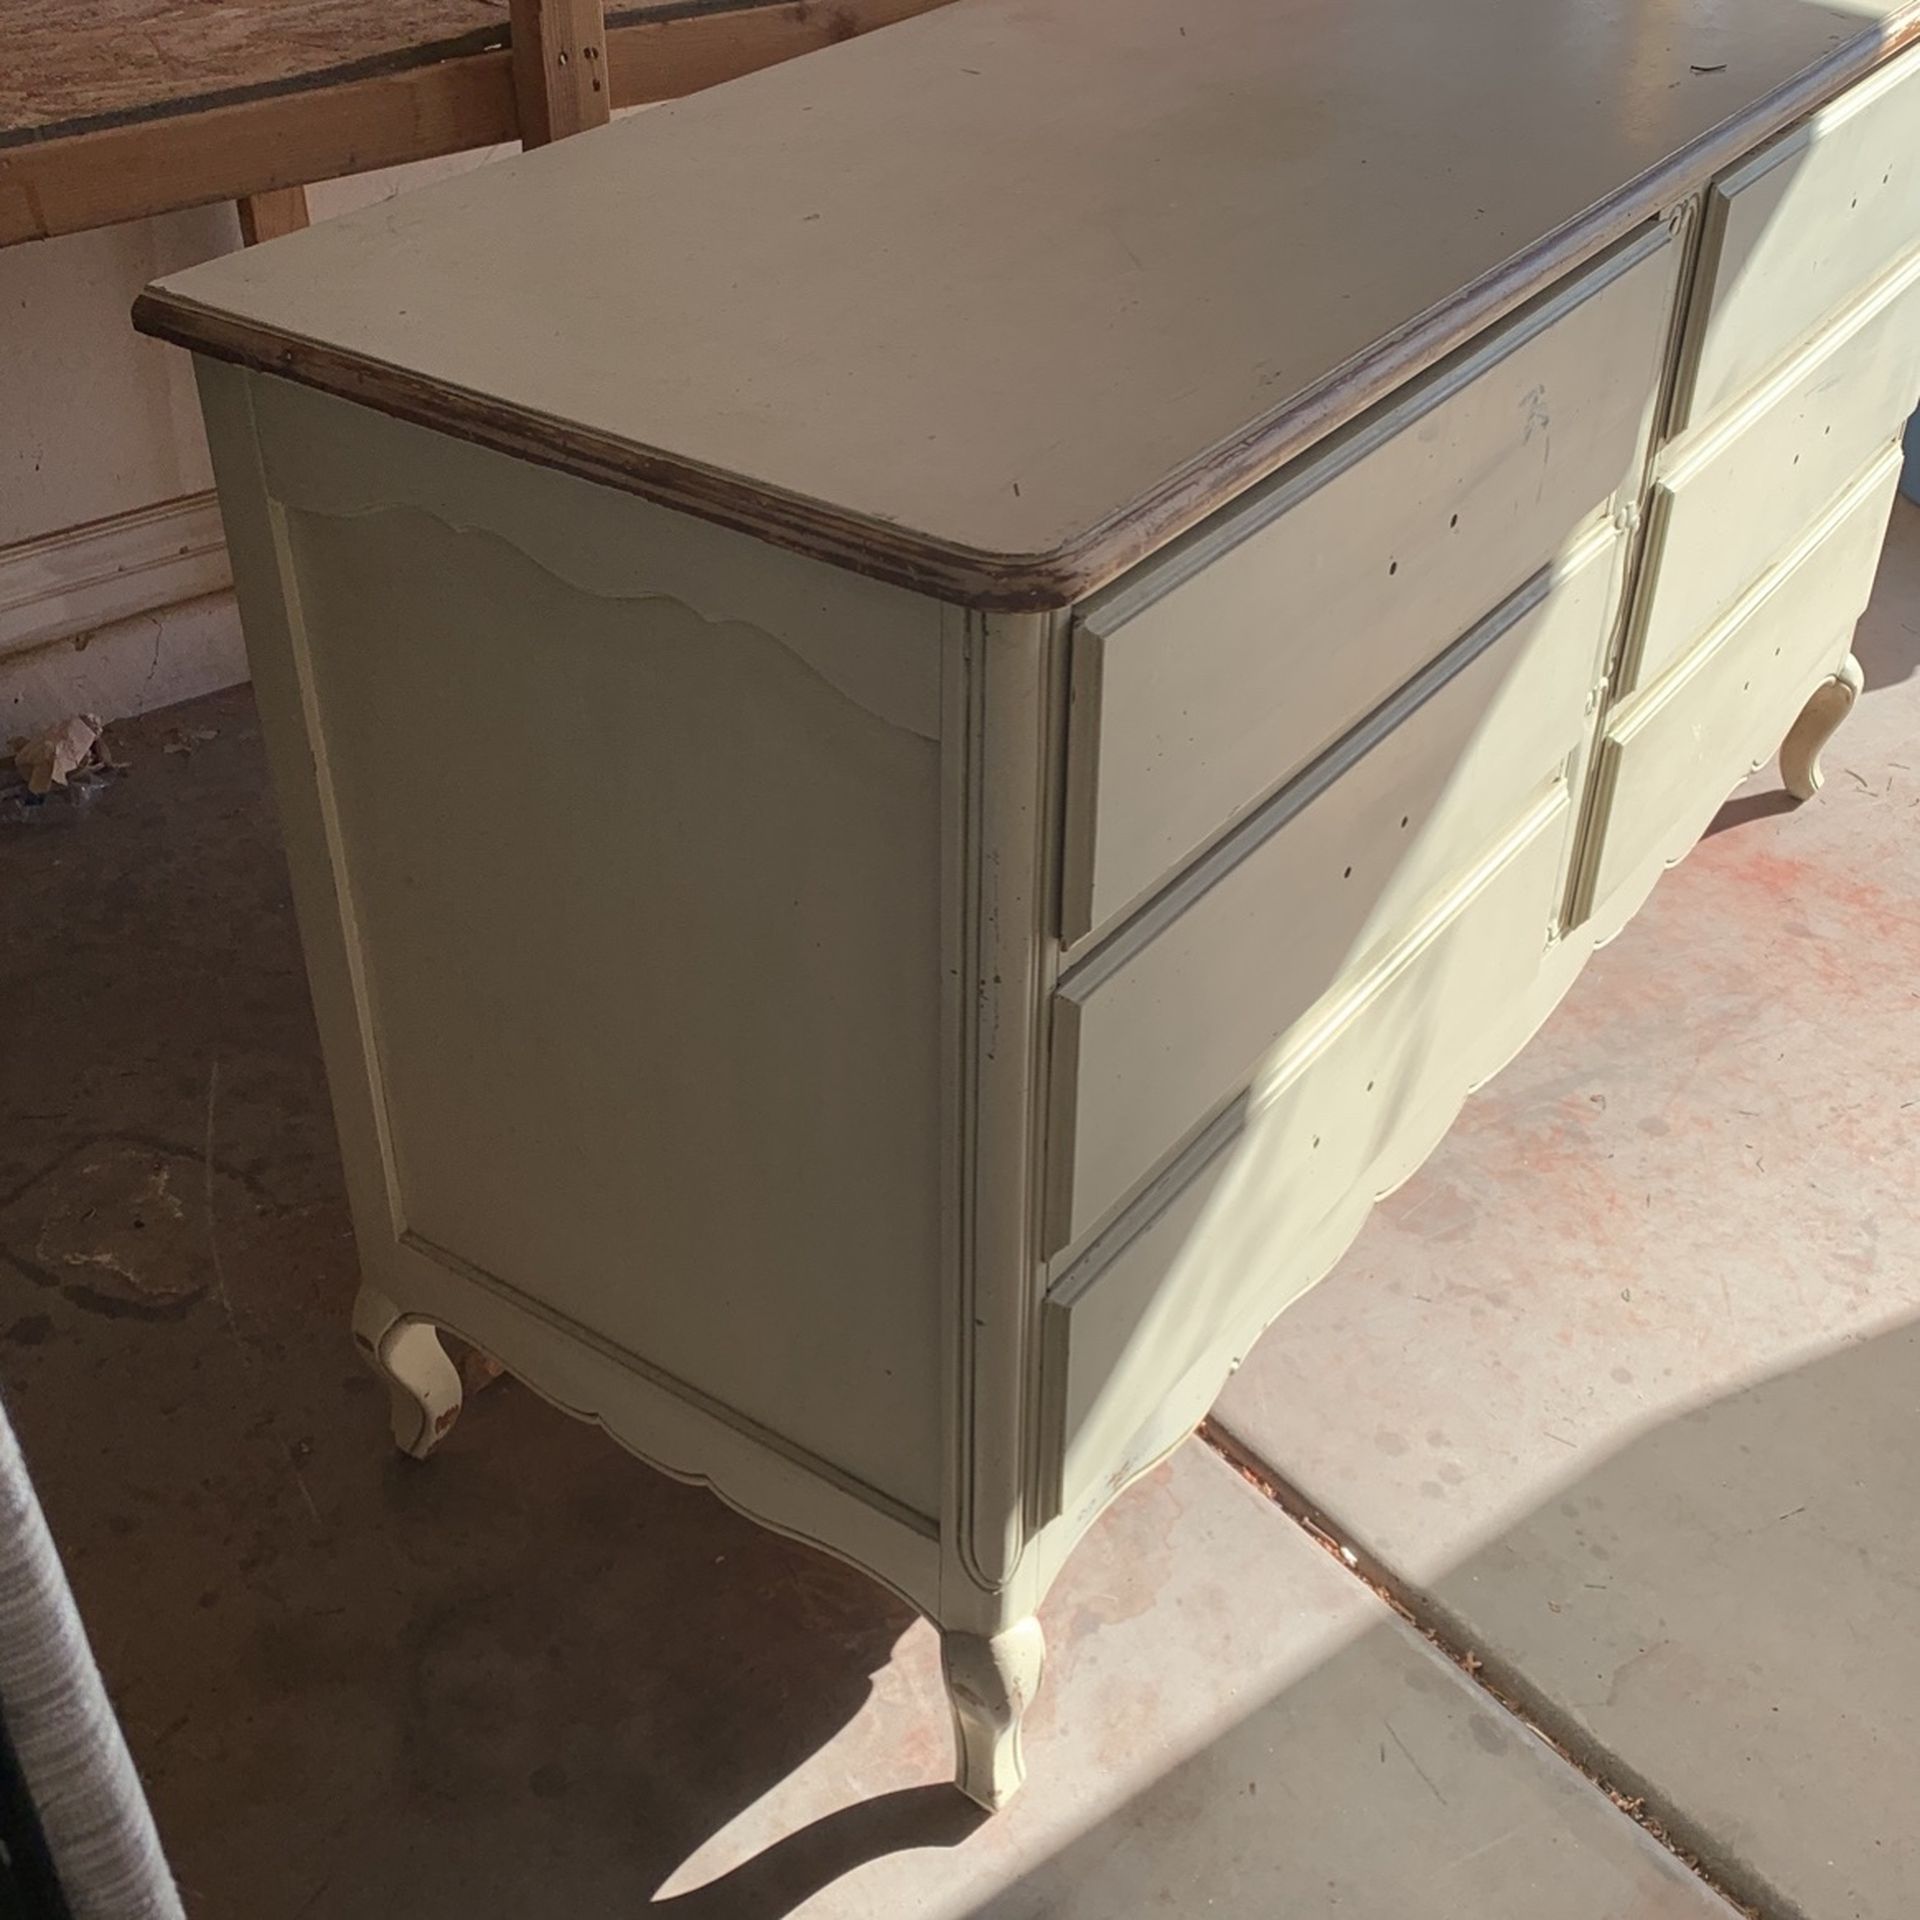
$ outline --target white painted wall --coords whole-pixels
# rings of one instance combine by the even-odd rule
[[[127,315],[147,281],[240,245],[236,214],[223,204],[0,250],[0,744],[80,710],[116,719],[229,685],[246,677],[238,621],[219,554],[206,552],[206,493],[212,483],[187,354],[133,333]],[[316,220],[391,196],[426,181],[484,164],[508,147],[313,186],[308,199]]]
[[[4,315],[0,381],[0,548],[111,514],[200,491],[211,485],[187,357],[132,333],[127,317],[133,298],[148,280],[238,246],[238,227],[232,208],[223,205],[0,250],[0,315]]]

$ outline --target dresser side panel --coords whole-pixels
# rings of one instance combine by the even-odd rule
[[[872,626],[872,594],[888,595],[894,644],[938,675],[938,610],[849,575],[838,623],[825,569],[704,525],[683,548],[661,511],[329,401],[275,432],[271,381],[263,448],[284,544],[317,778],[337,824],[331,859],[349,927],[396,1229],[414,1251],[541,1307],[682,1394],[915,1515],[938,1515],[941,1481],[938,1203],[939,750],[911,684],[882,653],[835,646],[834,632]],[[777,627],[782,571],[805,628],[791,645]],[[357,497],[319,484],[342,466],[361,475]]]

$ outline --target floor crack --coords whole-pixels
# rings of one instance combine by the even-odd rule
[[[1202,1441],[1456,1667],[1491,1700],[1599,1790],[1688,1871],[1747,1920],[1811,1920],[1802,1907],[1717,1846],[1713,1838],[1682,1813],[1668,1805],[1617,1756],[1597,1749],[1557,1706],[1503,1660],[1490,1661],[1470,1645],[1459,1621],[1404,1587],[1391,1571],[1343,1539],[1331,1519],[1217,1421],[1209,1418],[1198,1431]]]

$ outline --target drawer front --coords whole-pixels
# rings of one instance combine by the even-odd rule
[[[1739,398],[1824,321],[1920,245],[1920,48],[1914,48],[1751,158],[1714,186],[1706,206],[1699,329],[1689,352],[1691,398],[1683,398],[1677,424],[1704,422]]]
[[[1454,883],[1564,771],[1585,740],[1613,605],[1620,541],[1608,530],[1594,536],[1561,573],[1536,582],[1361,729],[1313,766],[1118,937],[1064,975],[1054,1000],[1048,1165],[1048,1251],[1080,1239],[1256,1072],[1260,1062],[1337,982],[1356,976],[1423,919],[1432,899]]]
[[[1647,685],[1698,641],[1805,532],[1883,447],[1895,444],[1920,397],[1920,252],[1911,263],[1730,415],[1703,435],[1689,436],[1664,457],[1652,504],[1650,563],[1653,583],[1637,642],[1629,641],[1629,658],[1638,662],[1625,685]]]
[[[1748,596],[1708,639],[1647,690],[1627,701],[1605,730],[1595,774],[1603,834],[1592,888],[1596,917],[1617,917],[1621,899],[1629,912],[1660,867],[1685,853],[1738,780],[1776,751],[1807,697],[1847,654],[1852,630],[1870,595],[1902,458],[1892,448],[1855,483],[1789,559]]]
[[[1657,228],[1635,239],[1390,406],[1084,608],[1075,621],[1063,936],[1069,944],[1110,922],[1255,806],[1613,509],[1617,494],[1636,493],[1674,294],[1679,249]]]
[[[1468,1089],[1500,1066],[1531,1027],[1544,930],[1559,888],[1567,809],[1563,791],[1547,797],[1431,921],[1359,989],[1324,1007],[1244,1104],[1052,1286],[1045,1310],[1044,1361],[1051,1489],[1059,1512],[1074,1512],[1152,1462],[1173,1433],[1203,1417],[1231,1367],[1273,1316],[1324,1274],[1339,1256],[1376,1194],[1396,1184],[1433,1149]]]

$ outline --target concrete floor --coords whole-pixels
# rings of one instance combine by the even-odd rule
[[[1027,1794],[989,1823],[954,1796],[932,1634],[868,1581],[649,1471],[507,1382],[479,1397],[430,1466],[398,1460],[344,1330],[355,1264],[254,721],[244,691],[151,717],[116,735],[133,768],[90,806],[0,825],[0,1376],[196,1920],[627,1916],[655,1906],[715,1917],[1218,1914],[1270,1920],[1722,1920],[1734,1910],[1592,1783],[1603,1776],[1768,1916],[1904,1920],[1920,1902],[1909,1809],[1920,1792],[1920,1563],[1906,1519],[1920,1456],[1920,1231],[1911,1202],[1920,1138],[1920,509],[1904,505],[1859,648],[1873,689],[1832,750],[1829,792],[1795,812],[1760,778],[1325,1283],[1275,1329],[1226,1395],[1219,1420],[1279,1496],[1267,1499],[1197,1440],[1114,1508],[1081,1549],[1045,1610],[1056,1657],[1033,1717]],[[1584,1765],[1556,1753],[1288,1516],[1305,1509]]]

